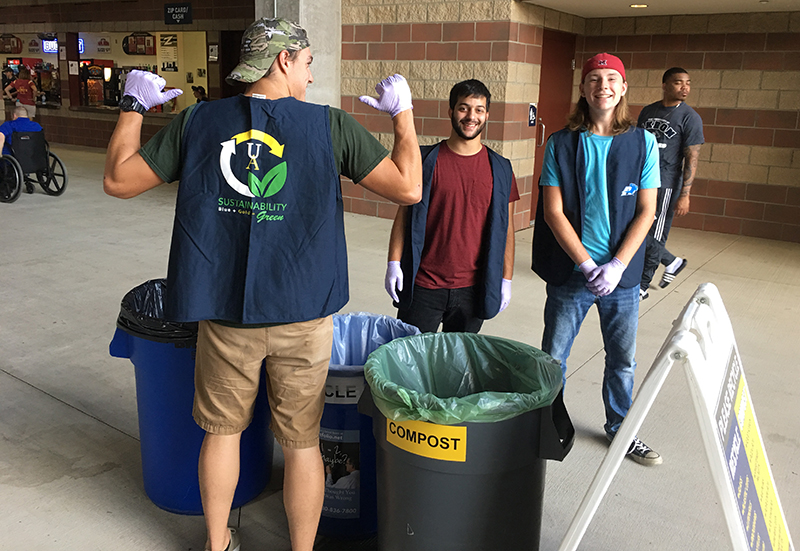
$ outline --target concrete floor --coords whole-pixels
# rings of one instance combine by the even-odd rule
[[[55,145],[71,174],[64,196],[22,195],[16,204],[0,204],[0,404],[0,550],[202,550],[204,535],[203,518],[171,514],[154,506],[143,492],[133,369],[129,361],[108,356],[121,296],[139,283],[165,274],[176,187],[164,186],[127,202],[111,198],[102,193],[103,151]],[[771,466],[790,529],[800,534],[800,366],[800,245],[689,230],[673,230],[669,249],[689,259],[689,266],[667,290],[655,289],[642,305],[637,355],[641,380],[679,312],[699,284],[710,281],[718,285],[732,320]],[[639,435],[666,458],[663,465],[649,469],[625,460],[579,549],[589,551],[629,549],[686,550],[731,549],[682,370],[675,370],[668,378]],[[565,401],[577,430],[575,448],[562,464],[553,462],[548,467],[541,550],[556,550],[607,448],[602,436],[601,378],[603,354],[596,316],[592,311],[574,347]],[[395,314],[382,286],[390,221],[347,214],[352,299],[343,310]],[[543,325],[544,283],[529,270],[531,231],[517,233],[517,260],[512,303],[504,313],[485,324],[484,332],[539,346]],[[282,458],[276,456],[271,488],[241,510],[243,549],[289,550],[288,534],[281,503]]]

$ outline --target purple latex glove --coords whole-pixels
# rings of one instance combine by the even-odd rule
[[[510,303],[511,297],[511,285],[512,281],[504,278],[501,285],[501,304],[498,313],[502,312],[503,310],[507,308]]]
[[[367,96],[360,96],[359,100],[368,105],[380,111],[387,112],[393,118],[400,112],[413,108],[411,92],[406,80],[402,75],[396,74],[383,80],[374,87],[378,95],[377,99]]]
[[[588,281],[592,281],[595,277],[595,273],[598,269],[598,267],[593,259],[589,258],[578,266],[580,270],[584,275]]]
[[[385,288],[390,297],[396,302],[399,302],[399,298],[396,291],[403,291],[403,275],[399,261],[388,261],[385,279]]]
[[[627,266],[614,256],[611,261],[599,267],[593,279],[587,283],[587,288],[595,295],[599,297],[603,297],[613,292],[620,280]]]
[[[137,70],[134,70],[127,74],[125,85],[124,95],[129,95],[133,97],[143,106],[147,109],[163,104],[182,94],[182,90],[178,89],[174,89],[162,92],[166,82],[162,77],[150,72]]]

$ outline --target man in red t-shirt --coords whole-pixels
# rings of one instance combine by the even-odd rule
[[[398,318],[426,332],[436,332],[441,324],[445,332],[479,332],[484,319],[494,317],[510,303],[514,259],[513,202],[520,198],[510,162],[482,144],[481,139],[488,117],[491,95],[483,83],[474,79],[457,83],[450,92],[451,136],[435,146],[423,146],[423,199],[419,204],[398,209],[391,233],[385,287],[398,309]]]

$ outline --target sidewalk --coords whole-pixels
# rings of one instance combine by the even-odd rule
[[[0,548],[45,551],[203,550],[204,519],[165,513],[150,502],[142,488],[133,368],[129,361],[110,357],[108,352],[122,295],[145,280],[165,276],[176,186],[166,185],[126,202],[102,194],[103,151],[59,145],[52,147],[67,165],[70,183],[62,197],[23,194],[15,204],[0,204],[0,233],[4,238],[0,263],[0,469]],[[709,281],[718,285],[735,329],[752,398],[784,511],[796,542],[800,531],[800,245],[713,233],[674,229],[668,248],[689,260],[688,266],[668,289],[653,288],[642,305],[638,342],[639,381],[643,378],[676,317],[699,284]],[[702,445],[686,380],[680,369],[672,371],[641,430],[640,437],[664,456],[664,464],[650,469],[625,460],[579,549],[589,551],[636,549],[714,551],[731,548]],[[552,551],[558,546],[606,450],[600,389],[603,365],[602,342],[594,309],[588,316],[571,355],[565,401],[577,430],[575,447],[563,463],[550,462],[547,476],[541,550]],[[351,300],[343,310],[396,314],[382,286],[391,221],[348,214],[345,221],[348,235]],[[511,306],[481,331],[539,346],[543,327],[544,284],[530,269],[531,229],[517,233],[517,256]],[[290,549],[281,498],[282,459],[277,452],[270,489],[240,511],[243,551]]]

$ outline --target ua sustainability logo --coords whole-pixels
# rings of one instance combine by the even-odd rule
[[[220,166],[224,177],[229,186],[240,194],[249,197],[257,197],[266,198],[276,194],[282,189],[286,181],[287,169],[286,160],[271,168],[265,173],[259,163],[263,145],[273,157],[282,158],[285,145],[280,144],[274,137],[261,131],[253,129],[233,136],[230,140],[221,143]],[[231,158],[237,154],[237,146],[244,142],[247,146],[247,155],[250,160],[246,167],[247,171],[247,183],[241,182],[231,169]]]
[[[287,176],[287,162],[282,160],[285,146],[272,136],[262,131],[252,129],[233,136],[230,140],[221,143],[219,162],[221,171],[226,182],[233,190],[248,199],[235,199],[219,198],[219,211],[251,216],[255,216],[258,222],[267,221],[282,221],[288,204],[262,200],[277,195],[285,185]],[[245,168],[245,181],[240,180],[233,170],[231,164],[232,158],[236,155],[246,155],[249,160]]]

